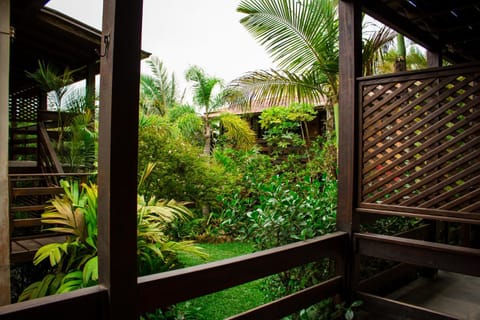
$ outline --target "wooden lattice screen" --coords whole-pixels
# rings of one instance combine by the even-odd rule
[[[360,158],[359,206],[364,208],[397,211],[406,211],[442,215],[468,214],[480,218],[480,65],[459,68],[438,69],[392,77],[381,77],[360,80],[360,127],[362,131]]]
[[[38,115],[38,111],[42,106],[42,100],[40,92],[37,88],[30,88],[22,90],[10,94],[9,101],[9,116],[11,121],[16,122],[36,122]]]

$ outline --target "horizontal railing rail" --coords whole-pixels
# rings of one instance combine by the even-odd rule
[[[324,258],[332,258],[336,260],[338,272],[331,279],[291,295],[231,318],[234,319],[258,319],[259,314],[264,319],[276,319],[278,315],[287,315],[327,298],[341,293],[343,288],[343,265],[348,239],[348,234],[344,232],[335,232],[320,237],[254,253],[211,263],[142,277],[138,278],[138,298],[139,314],[228,288],[287,270],[291,268]],[[68,319],[100,319],[106,314],[108,305],[106,292],[100,285],[62,295],[52,296],[0,307],[0,318],[9,320],[26,319],[34,314],[38,318],[47,317],[51,319],[65,319],[68,314]]]
[[[357,233],[354,238],[358,249],[358,253],[363,255],[415,265],[432,268],[475,276],[480,276],[480,270],[478,267],[480,264],[480,249],[476,249],[426,241],[374,234],[361,233]]]

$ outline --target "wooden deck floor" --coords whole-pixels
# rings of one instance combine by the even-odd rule
[[[17,240],[13,240],[11,244],[11,262],[16,263],[31,262],[36,251],[42,246],[46,244],[57,242],[65,242],[65,235],[56,235],[58,236],[45,237]]]
[[[447,272],[439,271],[437,277],[434,279],[421,278],[404,287],[390,295],[389,298],[423,307],[440,312],[447,313],[460,319],[471,320],[480,320],[480,278],[476,277]]]

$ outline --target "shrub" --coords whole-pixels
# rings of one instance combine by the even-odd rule
[[[148,126],[139,131],[139,168],[143,168],[147,163],[152,162],[157,164],[148,182],[139,191],[147,196],[155,194],[161,194],[166,198],[180,199],[192,203],[199,212],[203,205],[210,205],[216,201],[216,196],[221,190],[226,178],[223,168],[202,154],[201,149],[192,145],[180,136],[159,126]]]
[[[19,301],[27,300],[48,295],[63,293],[94,285],[98,280],[97,231],[97,214],[98,196],[96,184],[78,186],[78,182],[60,181],[65,193],[52,200],[46,212],[42,214],[42,223],[49,225],[49,230],[66,234],[66,241],[62,243],[53,243],[42,246],[35,255],[33,264],[37,265],[48,259],[54,271],[47,274],[39,281],[33,283],[26,288],[19,297]],[[142,196],[138,196],[137,223],[137,239],[138,271],[140,275],[162,271],[179,267],[177,252],[184,252],[204,256],[203,252],[190,241],[178,242],[171,241],[164,232],[169,223],[177,219],[185,218],[191,213],[180,203],[173,201],[157,200],[153,197],[146,199]]]

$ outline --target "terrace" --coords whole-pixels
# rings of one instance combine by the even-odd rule
[[[419,288],[418,282],[386,296],[397,283],[399,290],[410,275],[426,271],[433,275],[439,269],[438,279],[451,279],[443,283],[461,283],[464,274],[472,286],[480,275],[480,251],[479,246],[480,202],[479,117],[480,36],[478,21],[480,4],[470,1],[443,2],[387,0],[339,1],[340,45],[340,118],[338,231],[322,237],[219,262],[137,278],[136,261],[136,169],[138,110],[130,107],[138,104],[138,85],[142,12],[141,2],[125,2],[105,0],[102,39],[108,35],[110,42],[103,42],[101,52],[105,52],[100,62],[101,88],[99,166],[99,285],[69,293],[0,307],[0,317],[7,319],[50,318],[134,319],[141,313],[247,282],[325,257],[335,260],[336,274],[328,281],[236,316],[231,319],[277,319],[329,297],[349,302],[358,299],[364,301],[363,309],[369,319],[465,319],[478,317],[478,310],[455,310],[455,302],[445,310],[434,304],[423,303],[413,292]],[[362,10],[424,46],[428,51],[430,70],[361,78],[361,16]],[[422,218],[424,223],[418,228],[402,234],[390,235],[363,232],[360,227],[387,216]],[[367,279],[360,278],[363,257],[371,257],[399,262],[392,268]],[[1,48],[9,47],[9,0],[0,0]],[[7,119],[8,105],[7,74],[0,81],[0,119]],[[2,212],[6,212],[7,159],[1,158],[0,165]],[[441,293],[432,279],[423,283],[431,299]],[[0,150],[8,150],[6,128],[0,135]],[[0,52],[0,66],[8,66],[9,52]],[[0,262],[1,272],[8,271],[8,255]],[[2,252],[8,251],[9,240],[2,239]],[[20,7],[11,3],[12,17]],[[447,59],[452,65],[442,68],[442,59]],[[0,217],[0,225],[7,225],[5,214]],[[35,1],[38,10],[46,1]],[[459,301],[466,301],[451,289]]]

